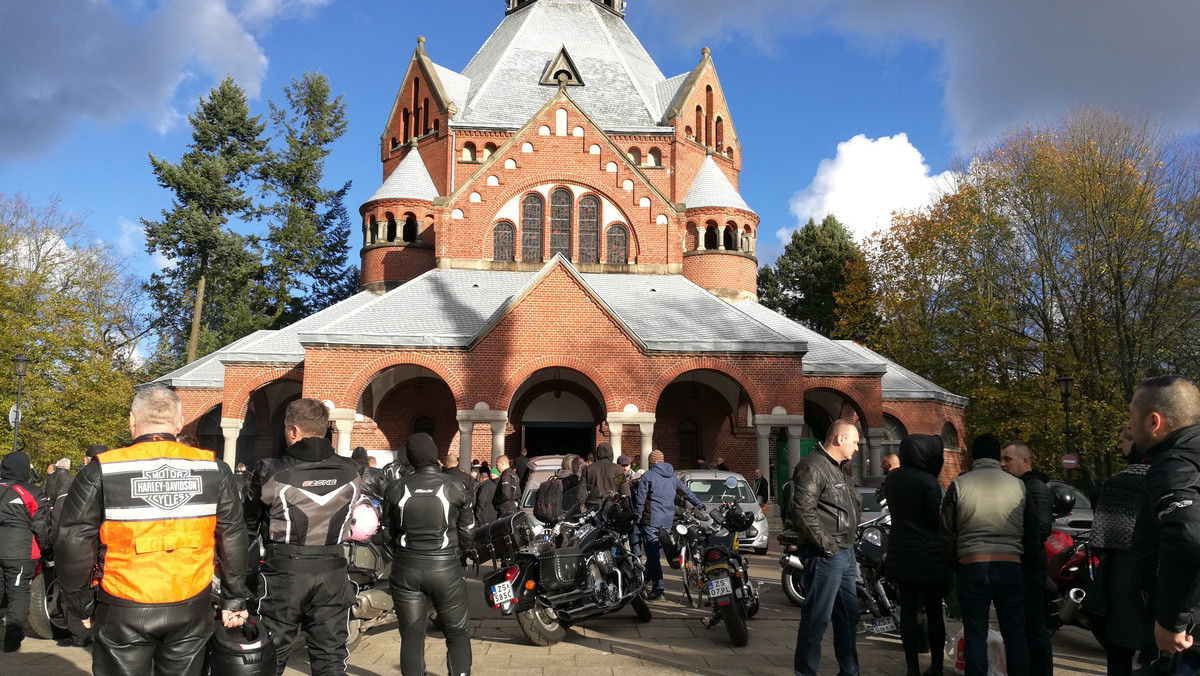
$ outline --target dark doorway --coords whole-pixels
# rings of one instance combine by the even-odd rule
[[[561,455],[571,453],[584,457],[594,449],[595,429],[591,423],[536,423],[532,422],[523,424],[525,446],[530,457],[542,455]]]

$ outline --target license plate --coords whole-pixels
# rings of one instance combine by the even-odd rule
[[[732,594],[732,587],[729,578],[717,578],[709,581],[709,596],[714,597],[727,596]]]
[[[892,618],[882,618],[878,619],[872,620],[867,624],[866,628],[869,632],[878,634],[881,633],[894,632],[896,629],[896,624]]]
[[[514,596],[512,583],[508,582],[502,582],[492,587],[493,604],[498,605],[513,600]]]

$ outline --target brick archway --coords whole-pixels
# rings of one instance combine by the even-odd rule
[[[295,366],[269,369],[243,382],[234,390],[232,394],[223,398],[222,405],[222,417],[244,419],[248,411],[250,396],[260,388],[275,381],[284,380],[291,380],[303,384],[303,366]],[[230,413],[236,411],[236,416]]]
[[[337,403],[344,408],[355,408],[363,393],[373,380],[385,370],[393,366],[412,365],[423,367],[433,372],[448,386],[454,398],[456,407],[460,409],[472,407],[466,400],[461,381],[439,361],[423,354],[404,353],[379,357],[363,365],[354,373],[349,386],[340,393]]]
[[[647,396],[646,406],[640,409],[649,413],[654,411],[663,392],[677,377],[691,371],[705,370],[718,372],[730,378],[746,392],[753,412],[760,413],[765,410],[765,401],[761,392],[749,375],[729,364],[713,358],[696,358],[677,363],[662,373],[651,388]]]
[[[509,411],[513,404],[512,398],[520,387],[532,376],[539,371],[549,368],[559,367],[576,371],[591,381],[600,393],[602,408],[607,411],[609,403],[614,400],[614,393],[606,378],[591,364],[572,357],[541,357],[526,363],[513,372],[506,381],[493,409]]]

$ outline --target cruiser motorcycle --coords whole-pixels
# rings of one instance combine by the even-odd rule
[[[861,615],[870,615],[871,619],[864,620],[865,630],[876,634],[895,631],[899,622],[899,607],[897,603],[897,592],[894,586],[884,575],[883,568],[890,531],[891,517],[885,506],[880,516],[858,525],[855,552],[859,568],[857,587]]]
[[[597,507],[576,518],[559,522],[530,540],[528,518],[519,513],[475,530],[473,549],[468,553],[478,564],[490,560],[497,561],[497,570],[483,579],[486,603],[506,615],[515,614],[522,632],[534,645],[551,646],[563,640],[568,627],[586,619],[615,612],[629,604],[641,622],[651,620],[651,611],[641,594],[645,580],[643,562],[629,551],[629,534],[633,525],[633,515],[628,498],[609,496]]]
[[[685,509],[678,517],[671,531],[659,528],[659,538],[670,567],[684,570],[685,596],[692,607],[709,606],[712,614],[702,622],[706,629],[724,622],[732,644],[741,648],[749,642],[747,620],[759,611],[761,586],[750,577],[748,561],[738,550],[738,533],[753,524],[753,515],[742,511],[736,504],[725,504],[710,513],[698,508]],[[728,482],[736,486],[736,479],[730,478]]]

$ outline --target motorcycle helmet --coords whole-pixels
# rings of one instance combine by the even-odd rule
[[[359,542],[367,542],[376,532],[380,524],[380,517],[377,508],[368,500],[362,500],[355,506],[352,513],[350,539]]]
[[[276,649],[266,628],[254,619],[247,619],[241,627],[226,628],[218,618],[212,638],[208,642],[206,651],[204,672],[205,676],[274,676],[276,669]]]
[[[754,518],[753,514],[744,511],[737,504],[725,515],[725,525],[732,530],[740,532],[747,529],[753,524]]]
[[[1052,482],[1048,485],[1052,500],[1052,508],[1053,514],[1057,517],[1063,517],[1069,515],[1075,506],[1076,498],[1074,490],[1069,486],[1060,482]]]

